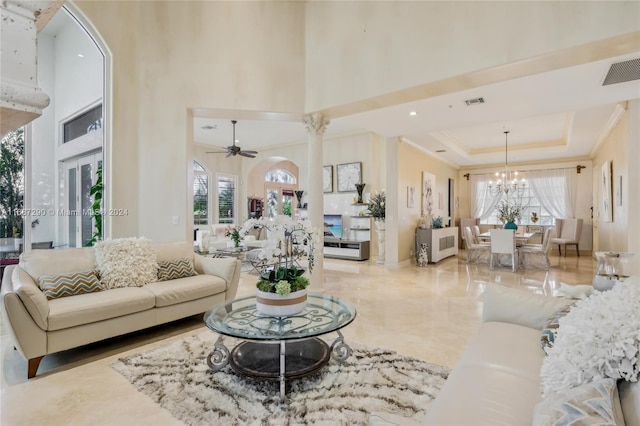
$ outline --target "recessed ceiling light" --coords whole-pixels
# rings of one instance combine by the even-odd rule
[[[408,114],[411,116],[416,116],[417,114],[417,112],[416,111],[412,111]]]
[[[76,55],[79,56],[77,57],[84,58],[84,55],[80,53]]]
[[[217,124],[216,126],[206,125],[204,126],[202,126],[201,129],[208,130],[216,129],[217,128]]]

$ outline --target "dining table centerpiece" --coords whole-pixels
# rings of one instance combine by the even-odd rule
[[[498,219],[504,224],[503,228],[517,230],[518,228],[516,221],[521,219],[524,210],[523,206],[515,203],[511,203],[507,200],[501,200],[496,209],[498,213]]]
[[[279,317],[295,315],[305,309],[307,300],[307,287],[310,283],[309,279],[304,275],[305,269],[301,267],[298,261],[305,255],[307,256],[309,273],[313,272],[315,249],[320,240],[320,233],[311,226],[311,222],[307,220],[293,220],[290,216],[282,215],[272,219],[250,219],[243,224],[241,234],[246,235],[255,228],[263,228],[267,230],[267,241],[265,246],[259,249],[258,257],[272,265],[261,274],[256,284],[256,308],[258,312],[266,315]]]

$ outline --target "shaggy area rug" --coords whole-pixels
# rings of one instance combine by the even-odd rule
[[[135,387],[187,425],[311,425],[367,425],[370,412],[378,411],[395,413],[420,421],[426,414],[432,401],[447,378],[450,369],[382,349],[373,349],[349,342],[353,350],[353,355],[342,364],[332,359],[320,372],[305,378],[287,382],[286,402],[279,402],[279,383],[255,380],[238,375],[228,366],[217,372],[212,372],[207,366],[206,357],[212,349],[216,336],[208,331],[142,353],[121,358],[110,366],[129,380]],[[232,339],[225,339],[225,344],[231,348]]]

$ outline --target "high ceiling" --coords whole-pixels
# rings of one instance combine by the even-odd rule
[[[603,82],[612,64],[640,57],[639,53],[623,56],[507,81],[436,97],[333,119],[327,129],[324,138],[351,133],[369,131],[388,137],[400,136],[426,151],[456,166],[468,166],[505,163],[505,136],[503,132],[508,130],[508,162],[542,161],[552,159],[570,159],[587,157],[597,145],[603,141],[611,127],[611,121],[620,108],[615,106],[627,100],[640,98],[640,79],[603,86]],[[197,110],[194,122],[195,142],[221,146],[231,145],[231,119],[238,119],[236,138],[243,149],[259,150],[271,146],[292,144],[306,140],[306,131],[298,115],[273,114],[270,118],[243,112],[244,118],[233,111]],[[465,100],[481,98],[485,101],[467,107]]]

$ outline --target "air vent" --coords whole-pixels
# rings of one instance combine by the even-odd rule
[[[217,128],[217,124],[216,126],[206,125],[204,126],[202,126],[201,129],[208,130],[216,129]]]
[[[640,79],[640,58],[612,64],[606,76],[602,85],[604,86],[614,84],[636,80]]]
[[[437,150],[434,152],[439,153],[444,153],[447,151],[443,149],[439,149],[441,150]]]
[[[483,97],[477,97],[479,98],[469,99],[464,101],[467,106],[473,106],[471,105],[481,104],[485,102]]]

